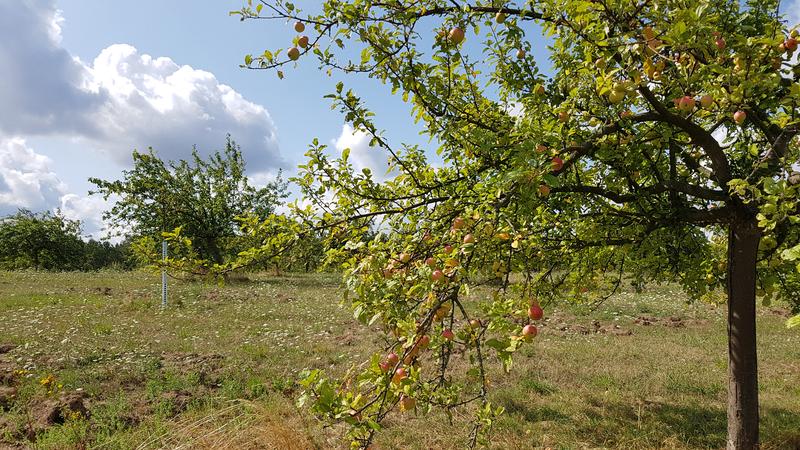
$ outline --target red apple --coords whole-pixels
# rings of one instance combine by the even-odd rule
[[[562,169],[563,167],[564,162],[563,161],[560,157],[556,156],[552,158],[551,162],[553,171],[558,171]]]
[[[395,366],[399,361],[399,357],[396,353],[392,352],[388,354],[386,359],[390,366]]]
[[[453,221],[452,227],[457,230],[462,229],[465,225],[465,220],[461,217],[456,217]]]
[[[426,266],[427,264],[430,268],[431,267],[435,266],[436,262],[434,258],[433,257],[429,257],[425,260]]]
[[[464,39],[465,35],[463,30],[461,28],[455,27],[450,30],[449,34],[449,38],[451,42],[457,45],[461,43]]]
[[[452,245],[448,244],[446,244],[443,249],[446,254],[452,253],[454,249]]]
[[[294,30],[298,33],[303,33],[301,32],[305,31],[305,25],[301,22],[297,21],[294,26]]]
[[[723,50],[726,46],[726,42],[724,38],[720,37],[719,37],[715,39],[715,43],[716,47],[720,50]]]
[[[473,235],[472,234],[468,234],[464,236],[463,241],[464,244],[473,244],[475,243],[475,239]]]
[[[444,280],[445,276],[442,270],[438,269],[437,269],[432,272],[432,273],[431,277],[434,282],[440,282]]]
[[[529,308],[528,313],[529,318],[533,320],[538,320],[542,319],[543,315],[543,310],[539,305],[535,304]]]
[[[678,104],[678,108],[684,112],[688,112],[692,111],[695,107],[696,103],[694,99],[690,96],[684,96],[679,100]]]
[[[307,47],[309,43],[309,40],[308,36],[300,36],[302,37],[298,38],[298,44],[301,48],[305,48]]]
[[[395,384],[398,384],[403,380],[407,378],[407,373],[406,369],[401,367],[396,370],[392,378],[392,382]]]
[[[290,59],[294,61],[296,61],[299,57],[300,56],[300,52],[298,48],[294,47],[293,47],[288,50],[287,54]]]
[[[733,115],[733,119],[735,123],[739,125],[743,124],[746,119],[746,112],[742,110],[737,110]]]
[[[455,336],[454,332],[450,329],[445,329],[442,333],[442,338],[443,338],[448,341],[452,341],[453,340]]]
[[[538,331],[536,327],[536,326],[529,324],[523,327],[522,332],[523,337],[527,339],[531,339],[537,335]]]
[[[382,362],[379,362],[379,366],[381,370],[381,371],[385,373],[389,371],[391,367],[389,363],[384,361],[380,361]]]
[[[798,45],[797,41],[794,37],[790,37],[784,41],[784,46],[787,52],[792,52],[797,49]]]

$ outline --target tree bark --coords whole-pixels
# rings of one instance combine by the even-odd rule
[[[759,448],[759,417],[755,303],[757,255],[761,233],[753,219],[733,221],[729,228],[728,251],[728,278],[727,282],[729,355],[728,370],[729,377],[728,392],[728,427],[727,450],[746,450]]]

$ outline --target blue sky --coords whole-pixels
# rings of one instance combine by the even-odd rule
[[[140,0],[133,2],[98,0],[0,0],[0,153],[0,216],[22,207],[39,211],[60,208],[70,217],[84,221],[85,233],[99,236],[101,212],[109,205],[87,194],[90,176],[115,180],[130,163],[130,150],[152,146],[166,159],[186,158],[195,143],[204,154],[221,147],[228,132],[241,144],[254,181],[268,179],[280,169],[291,176],[314,136],[336,148],[352,147],[351,156],[356,164],[379,169],[386,157],[367,148],[365,137],[352,134],[324,97],[340,79],[357,91],[377,114],[377,122],[394,144],[405,143],[429,145],[409,116],[409,107],[377,82],[361,76],[327,77],[313,59],[301,60],[295,68],[285,68],[286,78],[280,81],[273,71],[250,71],[239,68],[245,54],[288,46],[294,34],[290,23],[255,21],[241,22],[227,13],[242,6],[244,0]],[[546,47],[538,38],[533,47],[536,60],[546,61]],[[315,1],[296,1],[299,6],[318,5]],[[798,10],[794,3],[785,9]]]

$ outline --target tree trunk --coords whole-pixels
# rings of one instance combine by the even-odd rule
[[[729,353],[728,372],[729,376],[728,395],[728,431],[727,450],[746,450],[759,448],[759,419],[755,305],[756,277],[756,267],[759,243],[761,235],[756,223],[752,220],[738,220],[730,224],[728,246],[728,315]]]

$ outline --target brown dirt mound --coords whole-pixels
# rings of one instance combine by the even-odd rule
[[[34,427],[38,429],[44,429],[51,426],[65,423],[68,419],[77,418],[89,418],[89,411],[86,405],[86,395],[82,392],[63,393],[56,399],[49,399],[32,408],[32,412],[35,418]]]

